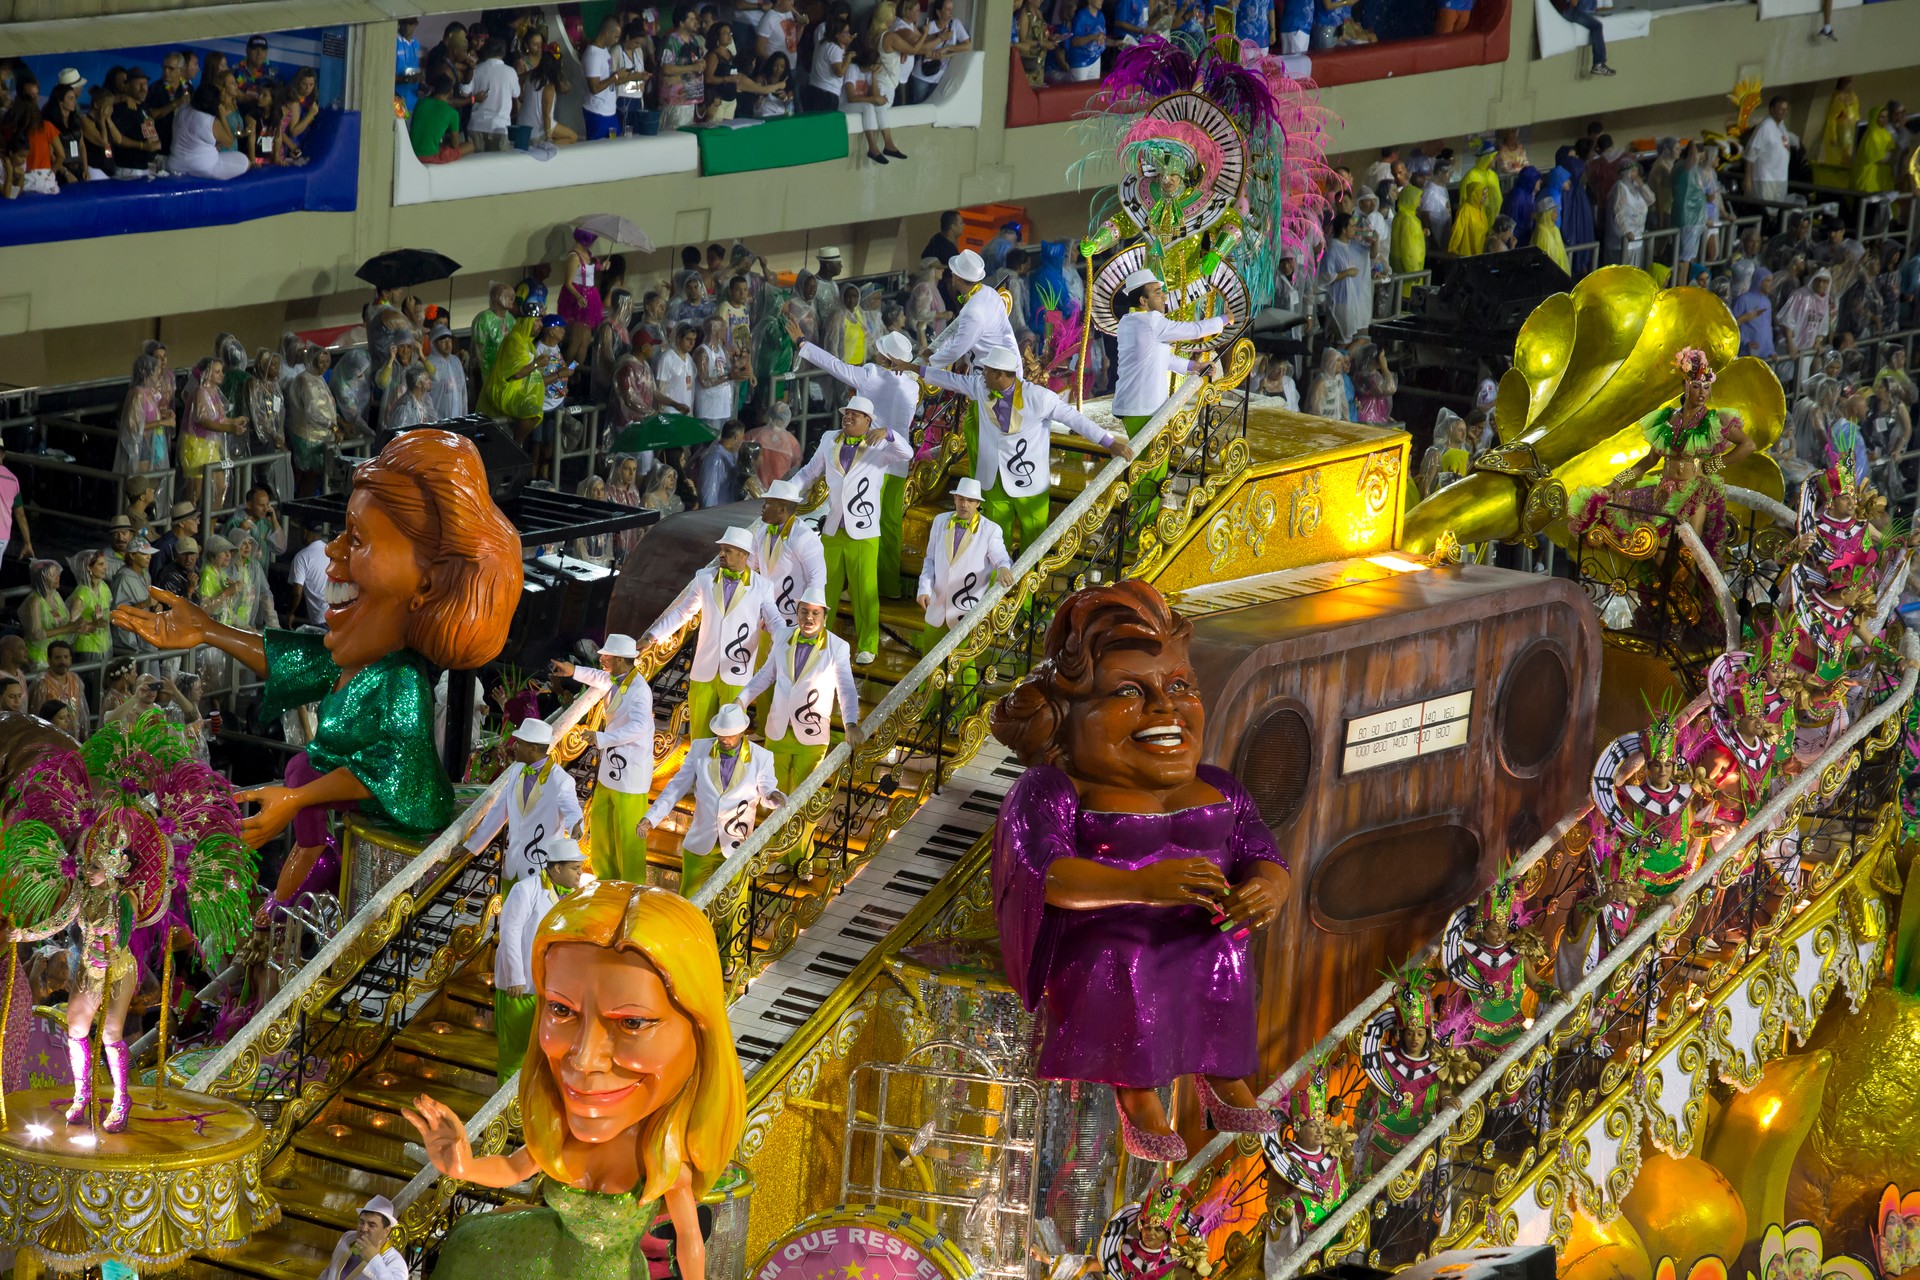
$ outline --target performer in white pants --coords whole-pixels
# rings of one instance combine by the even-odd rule
[[[659,645],[696,617],[700,623],[688,683],[691,740],[696,742],[711,735],[710,720],[718,706],[734,701],[753,673],[762,637],[783,625],[768,578],[751,570],[755,539],[746,527],[728,528],[718,540],[718,562],[695,572],[689,583],[645,633],[649,645]]]

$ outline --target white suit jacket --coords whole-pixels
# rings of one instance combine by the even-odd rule
[[[494,972],[496,990],[509,994],[532,990],[531,970],[534,936],[543,917],[562,897],[536,873],[515,884],[508,893],[500,913]]]
[[[953,531],[954,513],[948,512],[937,515],[931,523],[916,594],[931,597],[924,616],[928,626],[950,626],[960,621],[977,603],[991,584],[995,570],[1012,567],[1000,526],[983,515],[977,515],[977,529],[963,537],[957,552],[954,547]]]
[[[838,429],[829,432],[793,480],[804,491],[824,474],[829,489],[822,531],[825,536],[844,531],[853,541],[864,541],[879,538],[882,487],[889,469],[912,458],[912,448],[905,435],[873,428],[864,438],[851,463],[843,469],[839,458],[842,434]]]
[[[1006,303],[997,290],[981,285],[969,295],[954,320],[943,332],[927,362],[943,371],[963,357],[971,359],[995,347],[1018,350]]]
[[[789,521],[784,533],[762,522],[754,525],[754,548],[750,565],[757,574],[764,575],[774,594],[775,606],[786,623],[794,623],[798,600],[808,586],[819,585],[824,590],[826,575],[823,544],[819,534],[812,526],[796,516]]]
[[[793,626],[778,634],[767,659],[740,697],[743,703],[754,701],[771,686],[773,692],[764,733],[769,741],[791,733],[795,740],[810,747],[825,744],[829,739],[829,720],[837,700],[843,726],[859,720],[859,701],[847,642],[824,628],[816,644],[798,650],[794,643],[799,628]],[[796,652],[805,652],[804,662],[796,664]]]
[[[506,769],[506,792],[484,817],[467,842],[469,850],[479,851],[505,826],[509,833],[502,859],[502,882],[512,884],[536,874],[544,865],[547,842],[558,835],[570,835],[580,826],[583,814],[574,778],[550,757],[532,766],[534,781],[531,798],[527,798],[525,780],[530,768],[516,761]]]
[[[698,616],[699,626],[689,679],[706,682],[717,678],[729,685],[742,686],[751,677],[763,628],[769,632],[783,623],[768,578],[749,569],[747,581],[736,584],[730,606],[726,604],[717,564],[698,570],[685,588],[647,632],[647,640],[658,643]]]
[[[1109,448],[1113,437],[1049,389],[1030,382],[1017,382],[1010,392],[1017,400],[1007,430],[1001,430],[993,409],[993,398],[981,373],[976,372],[963,377],[930,366],[922,371],[927,382],[971,396],[977,406],[979,447],[973,475],[985,491],[998,481],[1011,497],[1030,497],[1050,492],[1051,423],[1058,422],[1089,441]]]
[[[694,811],[681,847],[685,854],[732,853],[756,828],[760,807],[775,808],[786,799],[778,790],[772,754],[763,746],[742,740],[742,758],[735,767],[730,785],[722,786],[719,763],[713,753],[718,739],[705,738],[694,741],[679,770],[663,789],[646,814],[649,825],[658,825],[690,791],[694,800]]]
[[[582,684],[607,691],[605,726],[594,736],[600,755],[596,784],[622,794],[645,794],[651,790],[653,770],[655,725],[651,689],[637,667],[617,682],[601,668],[577,666],[573,679]]]

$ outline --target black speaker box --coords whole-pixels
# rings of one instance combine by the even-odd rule
[[[1423,292],[1424,318],[1477,327],[1501,329],[1516,329],[1540,302],[1552,294],[1570,290],[1574,281],[1543,250],[1530,247],[1454,260],[1442,285]]]

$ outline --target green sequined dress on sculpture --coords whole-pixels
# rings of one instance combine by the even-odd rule
[[[607,1194],[578,1190],[544,1177],[540,1180],[544,1206],[466,1216],[455,1223],[441,1251],[433,1276],[447,1280],[649,1280],[648,1262],[640,1242],[660,1211],[659,1200],[641,1202],[632,1194]]]
[[[286,783],[295,787],[344,767],[371,793],[357,808],[368,817],[410,831],[433,832],[444,828],[455,816],[454,796],[433,741],[433,695],[424,660],[410,650],[400,650],[364,667],[337,690],[342,673],[326,647],[324,636],[271,629],[262,635],[267,666],[262,715],[269,718],[308,703],[317,703],[317,727],[303,754],[288,760]],[[294,820],[294,841],[306,847],[325,840],[325,810],[310,807]]]

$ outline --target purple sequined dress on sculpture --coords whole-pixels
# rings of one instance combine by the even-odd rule
[[[1133,1088],[1158,1087],[1188,1073],[1239,1079],[1256,1068],[1255,982],[1246,940],[1220,931],[1204,908],[1129,905],[1077,911],[1048,905],[1044,899],[1048,869],[1057,858],[1079,858],[1130,871],[1164,860],[1205,857],[1237,884],[1256,860],[1286,865],[1248,794],[1230,773],[1202,765],[1197,776],[1226,797],[1221,801],[1168,814],[1085,811],[1066,772],[1046,766],[1029,769],[1010,791],[995,830],[993,884],[1004,965],[1011,985],[1028,1010],[1042,1007],[1044,1041],[1036,1074],[1043,1078],[1082,1080]]]

